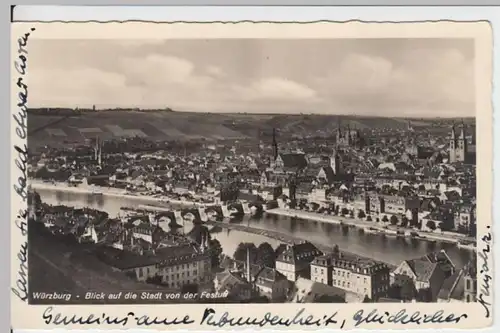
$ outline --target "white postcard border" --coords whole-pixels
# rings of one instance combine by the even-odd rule
[[[478,161],[478,169],[484,169],[478,177],[485,177],[491,179],[492,174],[487,165],[491,165],[491,152],[490,152],[492,141],[490,125],[491,125],[491,113],[489,117],[484,116],[478,117],[478,127],[482,127],[484,129],[480,135],[478,135],[478,146],[481,150],[477,153],[480,157],[481,161]],[[12,300],[12,314],[14,327],[19,327],[16,323],[24,324],[25,328],[42,328],[39,324],[35,326],[31,326],[30,322],[25,318],[29,318],[27,311],[40,314],[41,306],[30,306],[29,309],[22,309],[17,307],[24,304],[18,305],[15,302],[15,297]],[[463,328],[469,328],[484,327],[486,323],[482,322],[480,325],[477,319],[481,317],[480,308],[471,304],[461,305],[461,310],[466,308],[470,318],[476,318],[476,320],[469,320],[466,322],[471,324],[469,325],[463,326],[459,324],[452,327]],[[280,305],[280,309],[271,308],[271,310],[277,314],[284,316],[290,315],[292,312],[302,306],[298,305]],[[46,27],[39,29],[37,25],[37,30],[33,32],[32,38],[42,38],[47,33],[53,38],[58,34],[56,30],[62,30],[60,29],[51,30],[50,26],[47,30]],[[14,227],[12,229],[12,248],[13,254],[19,252],[19,247],[22,243],[18,242],[19,238],[19,229]],[[269,306],[261,305],[249,305],[244,307],[249,309],[244,311],[247,315],[249,310],[256,311],[255,314],[257,316],[268,311]],[[411,306],[412,308],[426,309],[426,311],[437,311],[437,309],[444,307],[442,304],[416,304]],[[17,24],[13,30],[13,40],[17,44],[17,39],[21,32],[27,30],[25,29],[34,25],[30,24]],[[485,193],[492,193],[491,181],[481,182],[478,178],[478,187],[482,190],[478,190],[478,192]],[[483,193],[483,200],[478,200],[479,202],[478,208],[482,207],[481,212],[491,211],[491,198],[487,199],[486,200]],[[477,99],[482,99],[481,104],[478,108],[481,109],[490,109],[491,112],[491,101],[489,106],[483,103],[490,101],[490,98],[484,99],[485,94],[483,89],[485,88],[478,88],[481,97]],[[83,310],[87,312],[88,306],[64,306],[63,312],[72,311],[70,312],[79,313]],[[326,305],[311,304],[313,305],[303,305],[312,313],[323,313],[318,309],[324,309]],[[289,30],[284,32],[284,34],[289,34],[289,38],[297,38],[296,36],[301,34],[304,29],[295,30],[294,27],[290,27]],[[137,308],[138,312],[147,313],[152,317],[152,311],[145,309],[149,306],[136,306],[126,305],[127,312],[129,308]],[[12,144],[18,145],[18,147],[24,144],[14,130],[12,136]],[[19,169],[14,160],[12,161],[12,177],[16,179],[19,177]],[[186,313],[193,313],[197,312],[198,308],[201,310],[205,308],[205,305],[195,306],[191,305]],[[14,204],[16,197],[13,192],[12,197],[13,202],[11,214],[14,216],[18,213],[19,208]],[[391,311],[402,308],[400,304],[392,304],[388,305],[384,304],[384,307]],[[19,263],[13,260],[12,265],[12,273],[14,274],[13,278],[19,269]],[[374,309],[381,306],[376,304],[365,304],[361,307],[365,309]],[[124,306],[114,306],[118,309],[112,309],[111,313],[119,313],[125,310]],[[491,220],[491,216],[489,216],[485,213],[480,213],[484,215],[479,216],[480,209],[478,209],[478,221],[480,216],[484,220]],[[216,32],[219,34],[226,33],[229,38],[235,30],[233,26],[231,33],[222,31],[223,30]],[[383,329],[392,328],[402,328],[399,324],[390,328],[390,325],[384,325]],[[380,325],[368,325],[361,328],[380,328]],[[13,96],[17,96],[17,87],[14,80]],[[16,320],[20,318],[16,314],[23,313],[23,319],[22,323]],[[488,59],[482,58],[481,65],[489,64]],[[241,308],[240,305],[223,305],[226,307]],[[171,35],[171,37],[179,38],[180,35],[177,30],[176,33]],[[199,37],[199,32],[189,35],[193,38]],[[478,235],[487,230],[482,230],[478,224]],[[407,35],[412,35],[411,29],[406,30]],[[259,33],[266,34],[266,37],[270,35],[265,31],[259,31]],[[89,29],[86,27],[85,35],[89,36]],[[13,157],[17,155],[19,151],[12,151]],[[418,328],[418,326],[406,326],[403,328]],[[195,329],[195,327],[177,327],[180,329],[188,328]],[[100,34],[96,33],[92,38],[98,38]],[[13,45],[13,51],[17,51],[17,46]],[[351,304],[342,306],[344,308],[351,307]],[[201,327],[198,329],[210,329],[210,327]],[[361,308],[359,305],[354,305],[353,309],[356,308]],[[251,29],[254,31],[247,36],[250,36],[255,33],[255,29]],[[444,34],[443,29],[437,34]],[[71,33],[78,34],[77,29]],[[483,68],[486,73],[489,69],[490,68]],[[266,327],[269,329],[276,329],[276,327]],[[426,326],[426,328],[436,327],[438,326]],[[66,327],[69,328],[77,328],[77,326]],[[464,35],[468,33],[467,31],[463,30]],[[251,308],[258,307],[262,309],[251,309]],[[67,34],[68,29],[65,29],[65,34]],[[15,105],[13,105],[13,110],[16,110]],[[318,38],[317,33],[313,37]],[[169,308],[168,313],[173,311]],[[13,79],[16,77],[15,72],[14,73]],[[480,43],[486,42],[480,38],[482,40]],[[301,329],[306,329],[308,328],[301,327]],[[206,25],[204,25],[204,29],[206,30]],[[163,329],[157,327],[154,329]],[[39,32],[41,35],[36,36]],[[16,102],[14,98],[12,102]],[[343,309],[339,311],[345,312]],[[414,36],[418,35],[416,32]],[[184,38],[188,37],[186,34]],[[167,305],[161,307],[168,307]],[[62,38],[61,34],[58,35]],[[328,29],[324,29],[325,32]],[[349,326],[345,326],[346,329]],[[405,305],[409,308],[410,306]],[[178,307],[183,307],[179,305]]]

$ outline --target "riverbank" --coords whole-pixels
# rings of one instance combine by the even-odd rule
[[[90,186],[69,186],[68,184],[59,182],[55,183],[46,182],[39,180],[31,179],[29,184],[33,190],[40,190],[59,191],[71,193],[84,194],[104,195],[127,199],[138,199],[158,204],[166,205],[170,204],[179,205],[187,207],[205,207],[211,204],[200,203],[183,200],[174,199],[164,196],[153,197],[148,195],[131,193],[125,190],[112,187]]]
[[[300,210],[280,208],[267,209],[265,213],[295,218],[299,218],[307,220],[325,223],[351,226],[362,229],[370,229],[380,234],[393,235],[398,231],[403,232],[405,237],[430,242],[437,241],[457,245],[461,241],[475,242],[475,239],[458,234],[454,235],[428,232],[409,228],[396,227],[378,222],[372,222],[346,217],[328,215],[312,212],[308,212]],[[71,193],[90,194],[111,196],[119,198],[135,200],[142,200],[152,204],[151,209],[158,209],[168,207],[169,204],[182,206],[187,208],[200,207],[204,207],[212,204],[197,203],[192,201],[171,199],[165,196],[156,197],[137,194],[132,194],[124,190],[111,187],[109,188],[94,186],[80,186],[76,187],[63,183],[54,183],[44,182],[40,180],[30,180],[30,186],[34,189],[53,191],[61,191]],[[474,250],[472,246],[470,250]]]
[[[284,243],[296,243],[309,240],[305,238],[291,236],[280,232],[261,229],[239,224],[230,223],[214,221],[208,221],[203,224],[225,229],[234,230],[250,233],[266,237],[277,240]],[[340,249],[343,254],[349,257],[364,259],[368,259],[388,265],[391,269],[396,267],[396,266],[384,261],[380,260],[376,258],[368,258],[364,256],[351,252]],[[329,244],[313,243],[317,248],[323,252],[327,253],[332,252],[334,244]]]
[[[278,208],[266,210],[266,213],[295,218],[299,218],[307,220],[340,225],[352,226],[358,228],[370,228],[381,233],[393,235],[396,231],[404,232],[404,236],[408,238],[415,238],[421,240],[439,241],[453,244],[457,244],[460,240],[471,241],[476,241],[473,238],[458,234],[456,235],[434,233],[408,228],[396,227],[388,225],[380,225],[380,222],[369,222],[354,218],[326,215],[313,212],[308,212],[294,209]]]

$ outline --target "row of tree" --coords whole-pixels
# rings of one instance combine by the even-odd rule
[[[249,251],[249,255],[250,263],[271,268],[275,268],[277,253],[269,243],[265,242],[257,246],[252,243],[240,243],[235,251],[233,256],[234,260],[242,262],[246,262],[247,258],[247,251]]]

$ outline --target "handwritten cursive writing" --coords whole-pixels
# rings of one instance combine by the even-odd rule
[[[368,324],[372,323],[379,324],[391,323],[398,324],[409,324],[411,323],[419,325],[426,323],[458,323],[463,318],[468,318],[467,314],[461,314],[459,315],[452,313],[445,316],[444,311],[441,310],[431,314],[423,314],[419,311],[410,314],[404,309],[394,314],[387,312],[380,312],[377,310],[373,310],[367,314],[363,309],[358,311],[353,315],[353,319],[355,322],[355,328],[363,324]]]
[[[19,268],[17,278],[15,283],[15,287],[11,287],[11,291],[20,299],[25,302],[28,298],[28,290],[27,283],[28,285],[27,276],[28,269],[27,262],[27,257],[28,245],[26,241],[21,244],[21,245],[17,255],[17,259],[19,260]]]
[[[176,317],[172,319],[155,317],[151,317],[144,315],[137,316],[134,312],[130,312],[126,315],[121,317],[112,316],[102,313],[100,316],[96,314],[80,315],[71,314],[69,315],[64,315],[58,312],[54,312],[54,307],[47,307],[43,313],[42,318],[47,325],[52,324],[52,325],[65,326],[73,324],[88,325],[92,325],[94,324],[101,325],[101,324],[126,326],[130,321],[134,322],[136,326],[146,326],[161,325],[165,326],[180,325],[187,325],[192,324],[196,321],[193,320],[187,315],[180,319]]]
[[[283,326],[288,327],[292,325],[311,326],[326,326],[338,323],[335,318],[337,313],[327,316],[326,315],[321,318],[316,318],[312,315],[304,315],[305,310],[304,308],[300,309],[293,317],[285,319],[277,315],[274,315],[268,311],[262,318],[252,317],[232,317],[227,311],[222,313],[220,317],[216,318],[216,311],[212,308],[206,308],[200,322],[201,325],[205,324],[209,326],[218,327],[231,326],[229,327],[240,326],[256,326],[263,327],[268,325],[271,326]]]
[[[487,234],[482,237],[481,240],[484,244],[484,246],[481,251],[478,252],[478,256],[481,258],[482,262],[480,273],[483,275],[480,290],[478,297],[478,301],[483,307],[485,311],[485,317],[488,318],[490,317],[490,313],[491,303],[487,302],[483,297],[490,297],[490,287],[491,289],[490,281],[492,280],[492,276],[489,274],[490,270],[488,260],[489,262],[489,255],[491,251],[491,247],[490,245],[492,238],[491,232],[487,232]],[[488,231],[491,227],[487,226]]]
[[[28,55],[27,46],[30,33],[26,33],[22,37],[18,39],[18,56],[14,63],[14,65],[19,75],[16,84],[20,90],[18,93],[18,104],[17,102],[18,112],[12,116],[16,123],[16,134],[20,139],[25,140],[27,137],[27,114],[28,92],[28,87],[24,80],[27,71]],[[14,188],[17,194],[22,198],[23,202],[27,200],[27,193],[26,189],[27,183],[26,167],[27,163],[28,153],[26,143],[23,148],[16,145],[14,147],[18,155],[15,160],[16,167],[21,171],[21,175],[17,180],[17,184],[14,184]],[[35,30],[35,28],[31,28],[31,32]]]
[[[15,132],[18,138],[22,140],[27,140],[27,115],[28,87],[24,80],[27,70],[28,55],[27,46],[30,33],[28,32],[19,38],[17,42],[17,58],[14,62],[14,66],[19,76],[15,84],[19,88],[17,104],[18,110],[13,116],[16,126]],[[28,197],[27,190],[27,175],[28,149],[25,143],[22,146],[14,144],[15,156],[14,162],[20,174],[13,186],[15,191],[22,202],[26,202]],[[21,300],[26,302],[28,298],[28,281],[27,276],[28,268],[27,261],[28,243],[25,241],[21,243],[20,248],[17,254],[17,258],[19,261],[19,268],[15,282],[15,286],[11,287],[11,291]],[[23,237],[27,237],[27,223],[28,209],[20,210],[15,219],[15,225],[20,231]],[[30,28],[31,32],[36,28]]]

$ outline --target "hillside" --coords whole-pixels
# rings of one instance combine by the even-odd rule
[[[372,128],[406,128],[408,120],[395,118],[316,115],[294,115],[226,114],[152,111],[148,112],[132,111],[99,111],[78,113],[67,115],[52,115],[30,114],[28,118],[29,138],[29,145],[54,145],[79,142],[99,136],[103,140],[114,138],[132,136],[140,136],[154,140],[177,140],[182,141],[202,138],[208,140],[233,139],[255,139],[260,135],[262,139],[270,134],[273,127],[278,128],[282,135],[307,135],[332,133],[337,127],[339,118],[343,126],[349,125],[353,128],[363,129]],[[411,124],[415,127],[422,126],[426,127],[437,121],[432,119],[414,119]]]

